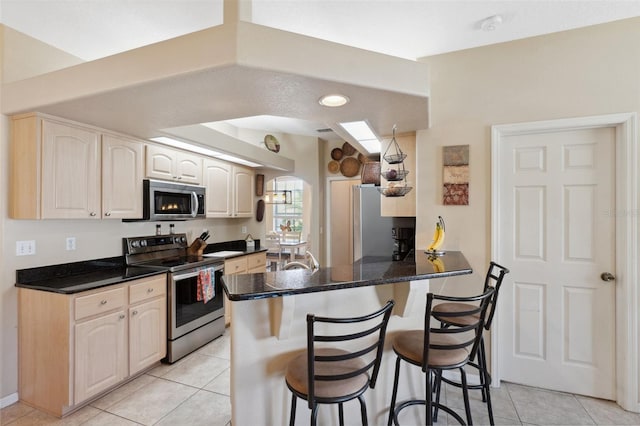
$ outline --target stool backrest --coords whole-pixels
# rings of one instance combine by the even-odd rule
[[[425,327],[423,361],[422,367],[424,372],[428,370],[429,350],[444,351],[440,353],[458,351],[465,348],[468,352],[467,360],[473,360],[478,349],[489,304],[495,293],[495,289],[490,287],[483,294],[469,297],[460,297],[436,295],[428,292],[425,314]],[[438,312],[437,315],[446,321],[457,322],[456,318],[472,318],[473,320],[465,325],[442,328],[438,319],[434,317],[432,311],[434,300],[468,304],[468,309],[450,312]],[[440,336],[447,336],[446,340],[437,337]],[[431,321],[433,317],[435,321],[432,327]]]
[[[500,289],[505,275],[510,272],[507,268],[491,261],[485,278],[484,287],[484,291],[486,291],[490,288],[494,288],[495,292],[491,300],[490,305],[484,326],[486,330],[490,329],[497,305],[497,301]]]
[[[344,380],[363,374],[369,375],[369,387],[374,389],[380,367],[383,351],[387,325],[395,302],[391,299],[379,310],[370,314],[358,317],[344,318],[319,317],[311,314],[307,314],[307,330],[308,400],[310,409],[316,404],[314,389],[315,381],[331,381]],[[332,347],[336,347],[335,342],[344,342],[343,352],[337,355],[315,354],[321,345],[316,345],[317,342],[332,342]],[[315,362],[330,363],[335,363],[337,368],[331,374],[319,375],[315,373]],[[342,362],[361,359],[360,368],[355,368],[345,371],[337,364]],[[316,323],[326,323],[331,325],[323,328],[323,332],[317,332]],[[362,326],[355,331],[354,324]],[[373,340],[367,336],[374,336]]]

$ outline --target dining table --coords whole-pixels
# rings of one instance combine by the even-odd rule
[[[307,241],[280,241],[280,247],[282,251],[286,250],[289,254],[289,261],[295,261],[296,254],[300,254],[300,249],[304,249],[307,245]]]

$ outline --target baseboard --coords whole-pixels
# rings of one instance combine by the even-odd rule
[[[18,392],[11,394],[4,397],[0,399],[0,409],[4,408],[17,402],[18,402],[19,398],[18,397]]]

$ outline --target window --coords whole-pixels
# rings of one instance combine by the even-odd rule
[[[278,231],[282,230],[281,226],[289,225],[292,231],[303,232],[303,180],[291,177],[279,178],[274,180],[274,190],[288,190],[292,191],[292,204],[273,204],[273,229]]]

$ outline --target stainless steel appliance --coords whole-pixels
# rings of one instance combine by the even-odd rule
[[[157,221],[170,220],[183,220],[201,218],[206,218],[205,199],[205,187],[194,185],[149,179],[143,180],[143,220]]]
[[[415,247],[415,217],[381,217],[381,196],[375,185],[354,185],[352,197],[353,203],[353,256],[354,262],[366,256],[379,256],[390,257],[394,260],[403,260],[412,253]],[[394,230],[402,229],[399,235],[394,234]]]
[[[212,258],[192,256],[187,254],[187,234],[165,235],[123,238],[123,248],[126,264],[168,271],[167,284],[167,314],[168,319],[167,332],[167,356],[164,361],[172,363],[223,334],[225,329],[223,295],[220,279],[223,273],[223,260]],[[206,303],[198,299],[198,277],[201,271],[206,269],[210,271],[215,296]]]

